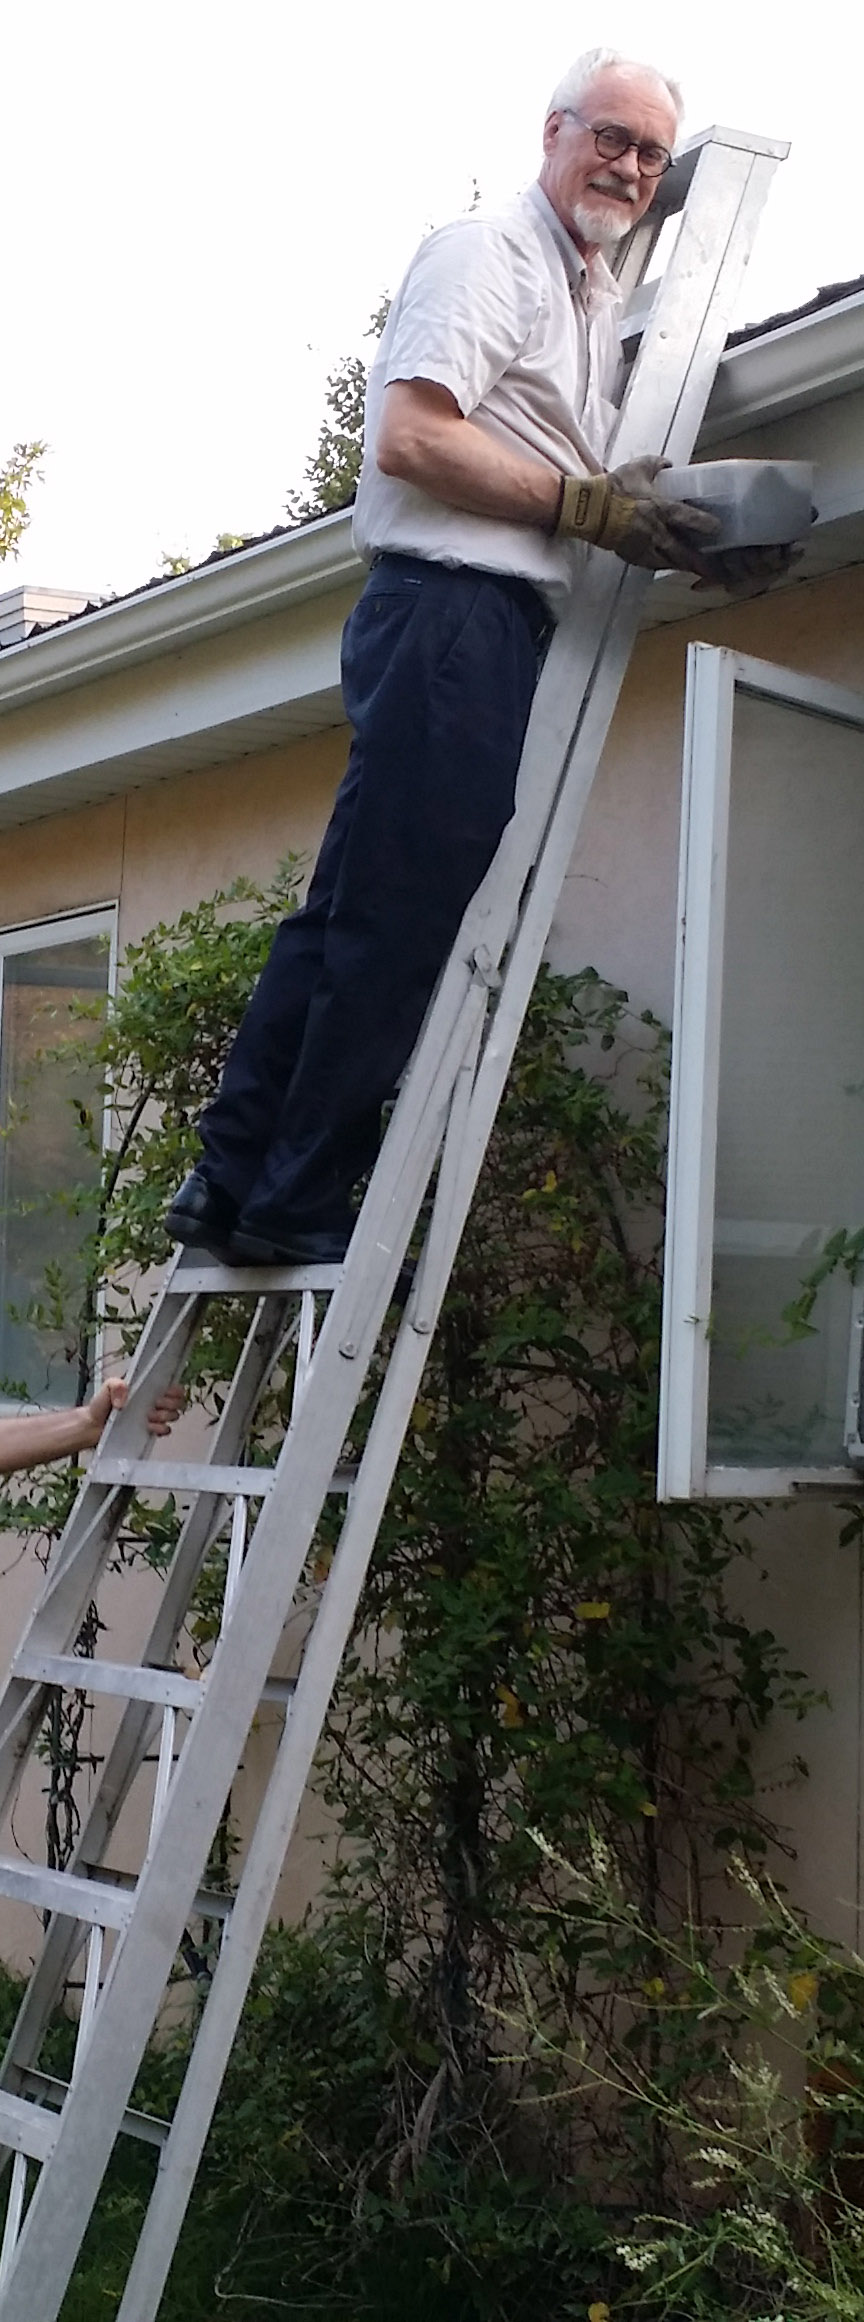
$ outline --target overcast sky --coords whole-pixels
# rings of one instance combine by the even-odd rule
[[[738,321],[804,301],[818,285],[864,272],[861,136],[864,29],[846,0],[825,0],[806,37],[766,0],[657,0],[651,9],[620,0],[585,11],[550,0],[540,9],[506,0],[438,0],[428,9],[399,0],[217,0],[4,1],[2,45],[3,358],[0,367],[0,457],[21,437],[43,436],[51,447],[19,563],[4,566],[0,587],[26,581],[98,591],[128,589],[157,570],[163,552],[205,556],[219,532],[256,533],[278,522],[316,436],[326,375],[340,355],[360,347],[370,313],[397,283],[423,231],[468,206],[475,179],[485,201],[506,198],[537,172],[541,122],[552,86],[576,52],[599,41],[655,60],[684,82],[688,133],[717,121],[793,140],[764,214]]]

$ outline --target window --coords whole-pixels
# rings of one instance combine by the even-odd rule
[[[864,1226],[864,696],[726,651],[698,645],[689,650],[664,1310],[658,1491],[661,1499],[785,1495],[810,1484],[854,1490],[864,1458],[858,1431],[864,1297],[842,1260],[843,1240]],[[807,1286],[816,1293],[804,1330],[800,1295]]]
[[[95,1071],[37,1062],[38,1052],[99,1027],[74,1019],[73,1002],[108,992],[113,978],[116,913],[111,907],[0,933],[0,1399],[71,1405],[76,1400],[77,1366],[74,1329],[35,1327],[23,1317],[31,1298],[44,1294],[45,1265],[59,1267],[73,1320],[81,1281],[80,1250],[90,1222],[88,1216],[64,1211],[55,1198],[71,1186],[98,1185],[98,1158],[88,1155],[76,1121],[76,1107],[88,1106],[99,1124],[101,1103]]]

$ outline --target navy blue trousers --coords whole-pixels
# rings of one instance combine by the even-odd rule
[[[438,973],[454,941],[465,907],[485,874],[513,811],[515,780],[547,623],[540,597],[525,582],[388,555],[377,562],[343,632],[342,695],[354,740],[304,906],[282,922],[228,1057],[218,1093],[202,1116],[203,1170],[209,1182],[237,1202],[248,1230],[275,1238],[283,1224],[351,1226],[349,1189],[377,1154],[381,1110],[413,1048]]]

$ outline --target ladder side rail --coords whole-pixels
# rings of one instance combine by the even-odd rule
[[[118,2096],[123,2107],[165,1980],[158,1972],[182,1927],[189,1862],[189,1808],[199,1805],[199,1834],[208,1844],[214,1796],[227,1791],[246,1728],[243,1720],[261,1673],[261,1622],[274,1634],[285,1602],[286,1573],[274,1569],[283,1546],[277,1521],[280,1500],[293,1509],[299,1499],[303,1527],[289,1560],[292,1570],[304,1560],[308,1539],[303,1537],[311,1511],[313,1529],[327,1482],[314,1506],[321,1480],[318,1444],[287,1445],[278,1466],[279,1482],[259,1518],[229,1631],[218,1650],[225,1674],[222,1732],[216,1710],[217,1688],[207,1694],[190,1730],[166,1806],[159,1848],[141,1882],[134,1922],[117,1948],[81,2071],[79,2093],[61,2122],[50,2172],[36,2190],[13,2263],[2,2307],[3,2322],[30,2322],[38,2279],[44,2322],[53,2322],[113,2140]],[[339,1331],[361,1261],[368,1258],[362,1217],[341,1286],[336,1292],[314,1358],[314,1382],[319,1388],[328,1447],[338,1429],[337,1454],[377,1335],[382,1284],[385,1299],[402,1254],[391,1240],[373,1246],[370,1268],[376,1277],[368,1322],[355,1361],[341,1355]],[[676,346],[664,367],[669,425],[689,366]],[[394,1210],[406,1240],[412,1223],[396,1188],[384,1208],[384,1225]],[[428,1138],[412,1134],[412,1198]],[[506,892],[506,937],[517,893]],[[393,1177],[384,1164],[391,1131],[376,1176]],[[451,1065],[460,1042],[444,1043]],[[436,1149],[441,1124],[436,1121],[432,1135]],[[80,2100],[86,2088],[90,2099],[85,2109]],[[390,1444],[390,1472],[397,1456]],[[76,2138],[75,2109],[81,2117]]]
[[[150,1705],[131,1701],[121,1721],[70,1860],[70,1871],[99,1866],[147,1749],[154,1721]],[[20,2086],[19,2073],[35,2065],[47,2025],[72,1966],[81,1938],[75,1924],[55,1916],[24,1996],[0,2068],[0,2087],[14,2091]],[[268,1376],[283,1333],[285,1293],[263,1298],[253,1316],[235,1374],[214,1431],[214,1454],[235,1455],[245,1438],[261,1388]],[[198,1575],[224,1516],[200,1500],[190,1511],[183,1525],[145,1648],[145,1661],[166,1662],[176,1648]]]
[[[85,1482],[70,1520],[70,1532],[74,1525],[74,1548],[89,1582],[70,1638],[64,1627],[63,1644],[71,1649],[81,1624],[97,1578],[116,1539],[124,1515],[133,1497],[130,1487],[88,1486]],[[47,1693],[46,1685],[16,1674],[14,1660],[0,1699],[0,1816],[5,1816],[15,1792],[26,1753],[33,1743],[45,1710]],[[24,1628],[19,1650],[38,1649],[41,1642],[39,1619],[41,1599]]]
[[[647,449],[663,449],[675,464],[686,463],[692,453],[727,339],[758,221],[777,162],[736,147],[709,146],[702,149],[671,261],[639,345],[612,445],[616,461]],[[656,416],[661,374],[685,343],[690,350],[674,411],[668,414],[660,434]],[[698,279],[705,294],[713,272],[714,291],[705,298],[702,323],[695,340],[687,316],[692,290]],[[721,219],[728,243],[723,261],[712,265],[715,220]]]

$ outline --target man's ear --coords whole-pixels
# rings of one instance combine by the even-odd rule
[[[554,110],[548,115],[544,124],[543,137],[543,145],[544,155],[548,156],[555,152],[563,116],[560,110]]]

